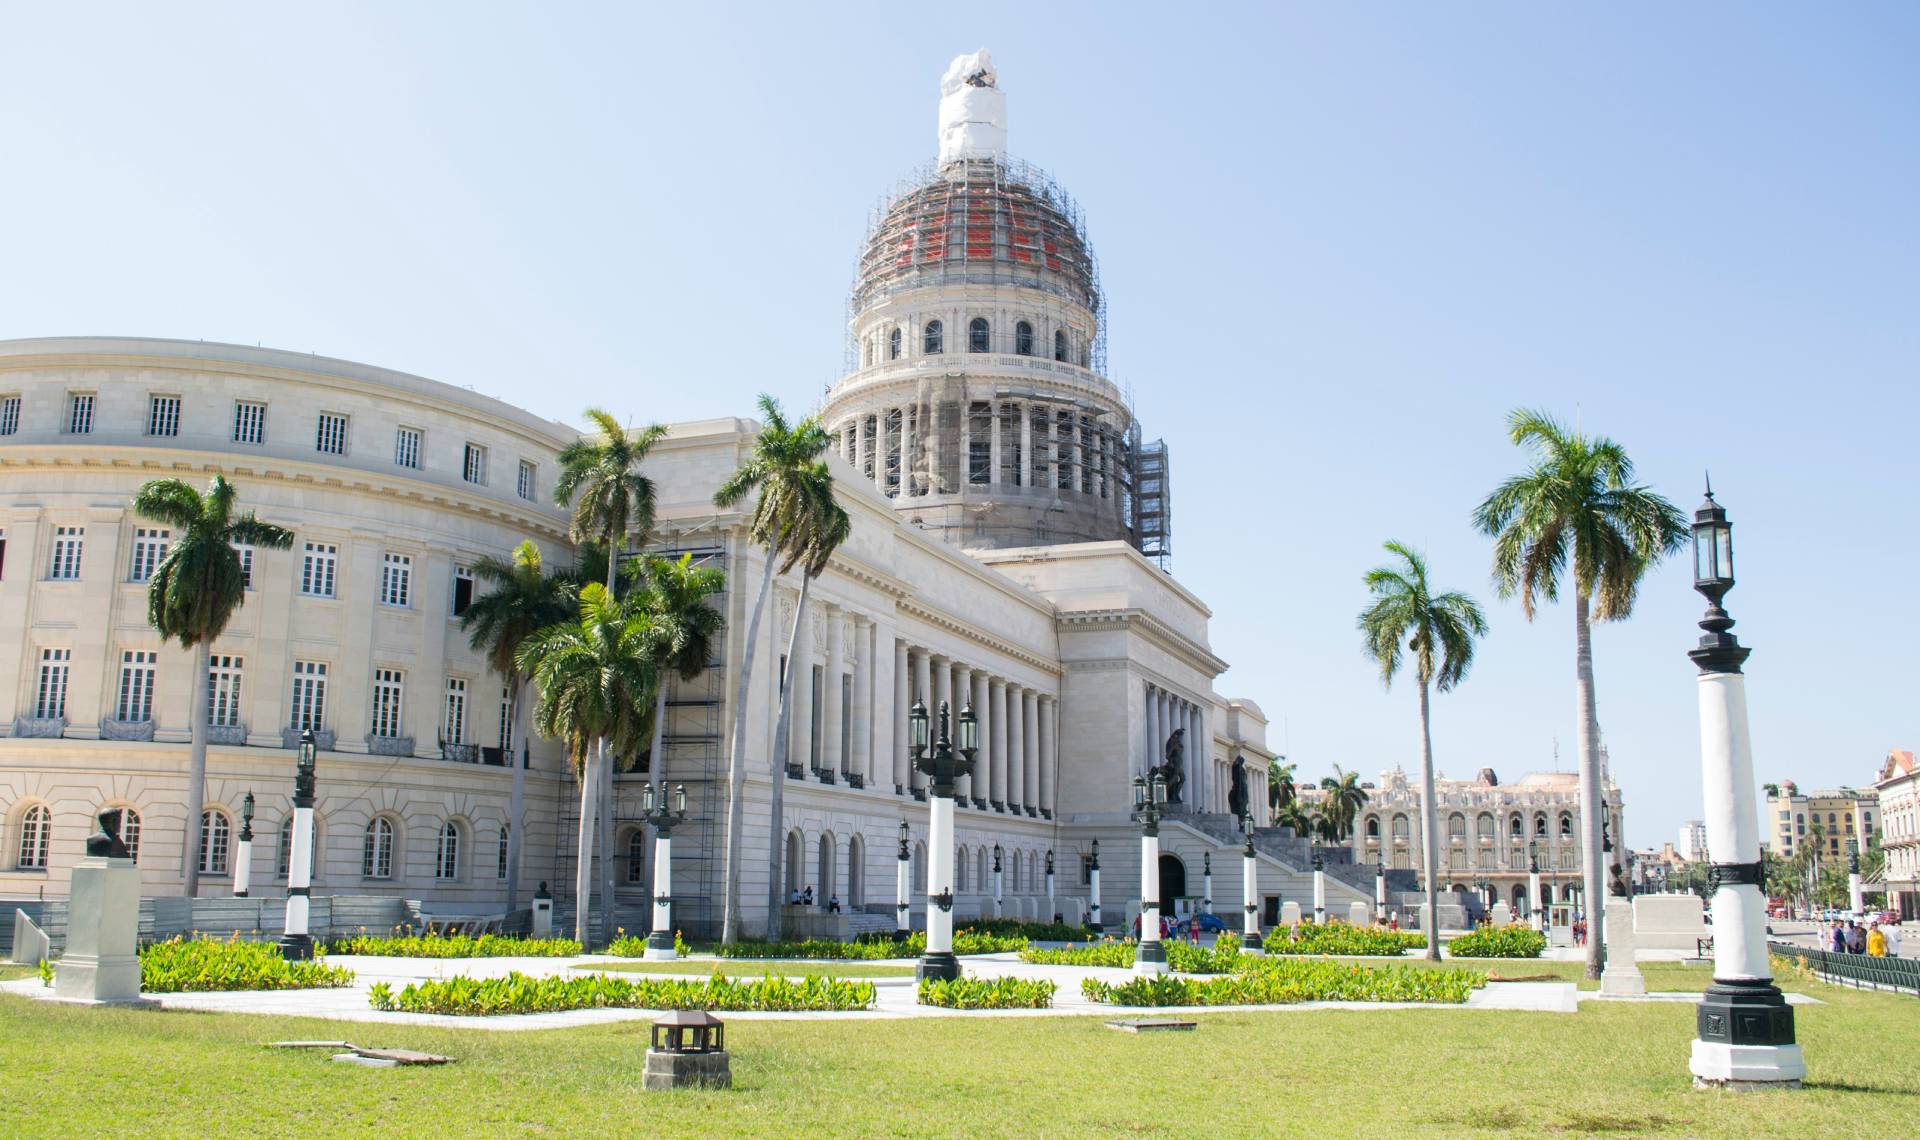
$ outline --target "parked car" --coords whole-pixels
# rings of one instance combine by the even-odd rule
[[[1218,915],[1207,912],[1201,912],[1194,916],[1198,919],[1201,932],[1207,934],[1214,934],[1225,932],[1227,928],[1224,921]]]

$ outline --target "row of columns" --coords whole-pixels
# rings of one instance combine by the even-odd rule
[[[816,679],[813,616],[801,626],[789,667],[792,676],[788,765],[837,775],[860,787],[871,781],[874,762],[873,722],[875,717],[876,669],[879,628],[873,620],[828,604],[817,604],[825,633],[824,662]],[[817,685],[820,689],[818,703],[822,723],[816,728],[813,716]]]
[[[1118,500],[1113,477],[1119,466],[1118,435],[1097,422],[1083,430],[1077,406],[1039,401],[967,400],[963,390],[956,392],[958,442],[952,450],[959,460],[952,470],[941,462],[939,400],[918,401],[856,416],[839,424],[840,450],[846,459],[873,480],[876,491],[884,496],[956,493],[972,482],[970,458],[974,439],[974,406],[985,404],[988,427],[988,467],[985,485],[1062,489]],[[923,465],[914,462],[916,450],[934,458]],[[1068,486],[1061,487],[1063,472]]]
[[[956,804],[997,812],[1051,818],[1055,807],[1058,713],[1055,697],[960,663],[926,649],[901,643],[895,646],[896,681],[894,698],[894,782],[897,793],[924,789],[925,777],[912,769],[908,743],[908,714],[915,698],[924,701],[932,717],[944,701],[955,716],[970,703],[976,716],[979,743],[973,774],[957,781]]]
[[[1184,766],[1187,783],[1182,793],[1182,800],[1203,810],[1225,812],[1228,789],[1214,770],[1208,708],[1147,681],[1145,685],[1144,722],[1146,726],[1144,746],[1135,774],[1142,775],[1165,762],[1165,745],[1175,730],[1185,729]]]

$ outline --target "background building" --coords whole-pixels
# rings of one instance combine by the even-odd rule
[[[1845,856],[1847,839],[1856,840],[1863,851],[1879,837],[1880,814],[1879,795],[1873,790],[1863,790],[1845,787],[1802,794],[1792,780],[1768,786],[1763,828],[1766,850],[1781,857],[1790,858],[1806,845],[1814,846],[1821,860]]]
[[[1681,825],[1678,844],[1675,849],[1680,859],[1686,862],[1697,862],[1706,860],[1706,831],[1704,821],[1698,820],[1688,820]]]
[[[1875,785],[1881,811],[1882,845],[1886,855],[1884,875],[1889,907],[1899,911],[1903,922],[1920,917],[1920,769],[1911,750],[1890,750],[1882,764]]]

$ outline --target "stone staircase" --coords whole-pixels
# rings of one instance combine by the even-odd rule
[[[1291,871],[1305,873],[1311,870],[1313,845],[1309,839],[1299,836],[1288,826],[1256,827],[1253,838],[1256,851],[1275,860]],[[1371,866],[1354,864],[1352,849],[1341,847],[1323,847],[1321,851],[1325,872],[1329,878],[1360,892],[1370,900],[1375,892],[1375,872]],[[1170,820],[1180,822],[1219,840],[1223,845],[1238,846],[1245,842],[1238,820],[1227,813],[1191,813],[1168,816]],[[1410,870],[1388,870],[1388,892],[1417,889],[1417,874]]]

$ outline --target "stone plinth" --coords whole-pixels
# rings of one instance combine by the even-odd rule
[[[1371,907],[1368,903],[1361,901],[1352,901],[1348,908],[1347,921],[1354,926],[1369,926],[1373,920]]]
[[[1645,981],[1635,962],[1635,938],[1632,903],[1623,898],[1608,899],[1605,912],[1606,962],[1601,979],[1600,992],[1605,995],[1622,996],[1640,996],[1646,993]]]
[[[643,1088],[650,1091],[689,1087],[731,1088],[730,1055],[724,1050],[702,1053],[674,1053],[648,1049],[643,1074]]]
[[[1490,922],[1497,927],[1503,927],[1510,924],[1513,920],[1513,913],[1509,904],[1503,900],[1495,903],[1490,913]]]
[[[71,876],[70,903],[65,952],[55,966],[54,995],[63,1000],[93,1004],[141,1004],[137,940],[141,876],[132,859],[88,856],[77,862]]]
[[[1282,903],[1281,914],[1281,924],[1289,926],[1298,925],[1301,920],[1301,910],[1299,902],[1288,900]]]
[[[16,909],[14,913],[14,923],[12,959],[15,964],[33,967],[50,956],[50,938],[23,910]]]
[[[1633,913],[1636,945],[1643,948],[1686,951],[1690,954],[1698,949],[1698,940],[1711,934],[1705,921],[1703,900],[1695,894],[1674,894],[1642,895],[1633,900]]]

